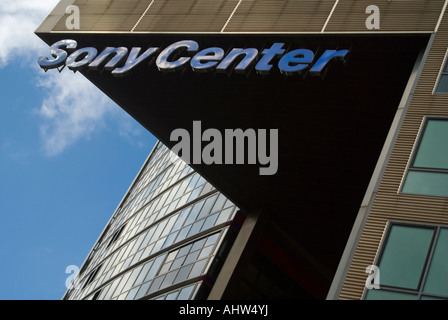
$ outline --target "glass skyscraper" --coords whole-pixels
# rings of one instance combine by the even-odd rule
[[[232,223],[238,212],[238,208],[195,171],[160,142],[156,145],[82,266],[76,278],[66,293],[63,299],[193,299],[206,297],[210,289],[237,231],[237,226]]]

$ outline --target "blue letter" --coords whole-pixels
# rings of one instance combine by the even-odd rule
[[[186,62],[191,59],[188,57],[181,57],[176,60],[171,62],[168,60],[172,54],[176,51],[180,49],[187,48],[186,52],[197,51],[199,47],[197,42],[189,40],[184,40],[175,43],[169,46],[162,51],[157,58],[156,63],[160,71],[164,71],[168,72],[171,71],[175,71],[183,67]]]
[[[279,62],[278,66],[281,73],[288,75],[293,75],[293,74],[302,72],[308,65],[308,64],[312,62],[314,58],[314,52],[310,50],[306,49],[298,49],[289,52],[283,56]]]
[[[264,49],[262,52],[263,56],[259,61],[255,67],[256,72],[262,74],[267,74],[271,70],[272,66],[270,63],[273,58],[277,56],[281,56],[285,51],[285,49],[282,49],[283,45],[283,43],[275,43],[268,49]]]
[[[190,64],[194,72],[205,72],[210,70],[223,58],[224,54],[224,49],[217,47],[211,47],[213,48],[208,48],[201,51],[194,56],[191,61]],[[209,62],[203,62],[207,60]]]
[[[130,72],[133,68],[153,54],[158,51],[158,47],[151,47],[144,52],[144,53],[139,56],[139,55],[141,48],[139,47],[133,47],[123,67],[114,69],[111,73],[114,76],[120,76],[120,77],[124,76]]]
[[[97,49],[92,47],[88,47],[77,50],[73,53],[67,58],[66,62],[66,66],[70,69],[75,71],[80,69],[84,67],[91,62],[96,57],[97,53]],[[82,59],[78,61],[79,56],[80,57],[84,57]]]
[[[258,50],[254,48],[240,49],[242,48],[236,48],[231,51],[217,67],[217,71],[222,72],[226,72],[234,60],[240,55],[244,55],[243,59],[239,63],[235,68],[235,71],[241,73],[245,71],[250,65],[258,55]]]
[[[349,51],[350,50],[342,50],[338,51],[334,50],[326,50],[310,70],[311,75],[320,75],[322,71],[328,63],[331,60],[335,58],[342,59],[344,58]]]
[[[45,70],[51,69],[58,68],[64,64],[67,58],[68,54],[65,50],[59,48],[64,47],[67,49],[76,49],[78,43],[74,40],[62,40],[53,44],[50,48],[50,53],[55,59],[51,60],[46,57],[39,57],[38,62],[41,68]]]
[[[118,63],[120,63],[126,56],[128,52],[128,49],[124,47],[117,47],[119,48],[111,47],[107,47],[97,57],[93,62],[89,64],[89,69],[98,70],[107,60],[113,53],[113,57],[105,64],[104,69],[108,71],[112,71]]]

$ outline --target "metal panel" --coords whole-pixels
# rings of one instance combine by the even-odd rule
[[[358,32],[369,32],[366,26],[366,19],[371,15],[372,11],[366,12],[367,7],[371,5],[376,5],[380,11],[380,29],[371,31],[433,31],[437,24],[442,9],[445,1],[424,0],[402,1],[382,1],[360,0],[355,1],[349,0],[340,0],[333,13],[325,30],[327,32],[339,32],[343,31]]]
[[[298,0],[243,0],[226,27],[224,31],[229,32],[320,32],[335,2],[334,0]]]
[[[238,2],[237,0],[193,0],[189,1],[181,0],[156,0],[136,27],[135,32],[220,32]]]
[[[222,32],[258,32],[262,33],[285,32],[321,32],[323,28],[327,32],[370,32],[375,31],[398,32],[431,32],[435,30],[445,0],[384,1],[374,3],[370,0],[232,0],[76,0],[68,1],[64,0],[57,6],[63,9],[62,3],[73,2],[81,11],[81,28],[76,30],[68,30],[65,23],[70,14],[59,11],[47,17],[48,23],[43,23],[45,30],[40,27],[39,32],[57,31],[76,32],[90,31],[113,32]],[[380,8],[380,30],[370,30],[366,29],[366,8],[373,4]]]

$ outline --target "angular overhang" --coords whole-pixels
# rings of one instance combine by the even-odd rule
[[[278,41],[284,43],[288,49],[306,48],[314,51],[317,57],[327,49],[351,49],[345,62],[336,61],[328,66],[324,76],[286,76],[274,71],[264,76],[253,72],[241,74],[197,73],[187,68],[183,72],[161,73],[155,65],[142,64],[131,74],[124,77],[115,77],[105,71],[80,71],[88,79],[162,142],[170,147],[178,143],[169,139],[173,129],[184,128],[192,134],[193,121],[201,121],[202,131],[212,127],[223,133],[225,129],[278,129],[278,171],[273,175],[259,175],[260,164],[191,164],[191,166],[244,211],[262,210],[284,236],[295,242],[327,271],[329,276],[323,285],[328,287],[339,261],[410,75],[420,50],[426,47],[429,34],[374,34],[341,34],[337,35],[299,34],[151,34],[37,33],[49,45],[63,39],[76,39],[79,48],[91,46],[100,49],[110,46],[138,47],[165,46],[180,40],[194,40],[203,48],[216,46],[227,50],[238,47],[263,49]]]

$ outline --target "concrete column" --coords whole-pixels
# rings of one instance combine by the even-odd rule
[[[253,251],[257,243],[259,236],[262,231],[262,221],[266,219],[261,219],[262,215],[262,211],[252,211],[247,216],[224,263],[213,287],[209,295],[208,300],[222,300],[231,295],[231,290],[228,286],[231,282],[238,278],[244,270],[247,262],[250,258]]]

